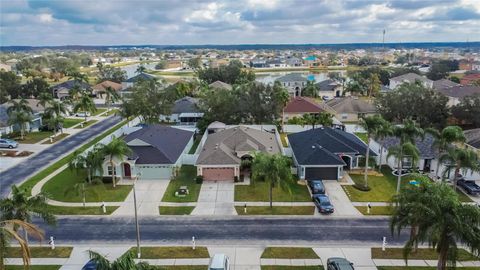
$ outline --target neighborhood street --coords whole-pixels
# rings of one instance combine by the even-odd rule
[[[242,217],[229,218],[195,217],[166,217],[144,218],[140,219],[141,243],[184,244],[190,244],[193,235],[199,245],[212,244],[233,244],[237,245],[246,244],[307,244],[312,243],[325,245],[332,244],[336,245],[345,244],[374,244],[381,245],[382,237],[386,236],[389,244],[403,244],[408,234],[402,234],[400,239],[392,240],[388,218],[353,218],[355,219],[325,217],[325,219],[311,218],[300,218],[291,216],[287,218],[267,217],[246,218]],[[104,217],[60,217],[56,228],[41,226],[45,231],[45,237],[54,236],[58,245],[74,243],[134,243],[136,238],[134,218]]]
[[[45,166],[49,166],[55,160],[63,155],[89,141],[120,122],[121,118],[118,116],[112,116],[76,134],[72,135],[44,150],[38,154],[15,166],[8,169],[0,174],[0,198],[6,197],[11,190],[11,186],[23,182],[26,178],[35,173],[41,171]]]

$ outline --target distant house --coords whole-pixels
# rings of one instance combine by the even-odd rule
[[[439,89],[443,89],[447,88],[460,86],[460,84],[459,84],[447,79],[441,79],[439,80],[433,81],[433,89],[437,90]]]
[[[287,135],[292,150],[294,163],[296,167],[299,179],[316,180],[338,180],[343,177],[344,170],[348,170],[359,166],[359,159],[364,156],[367,150],[367,145],[361,140],[353,134],[338,129],[323,127]],[[370,151],[372,157],[376,156],[376,152]]]
[[[287,67],[287,64],[285,62],[278,59],[274,59],[270,60],[267,60],[266,62],[266,66],[271,68],[282,67]]]
[[[315,84],[315,85],[318,89],[318,96],[325,100],[329,100],[334,98],[337,97],[341,97],[343,94],[343,90],[342,85],[334,80],[330,79],[326,79],[328,80],[321,81]]]
[[[321,112],[326,111],[326,109],[312,99],[305,97],[295,97],[290,99],[290,100],[286,105],[283,110],[283,121],[286,123],[291,119],[295,117],[301,117],[305,114],[318,114]]]
[[[215,129],[216,132],[209,134],[205,142],[201,147],[200,153],[196,163],[197,169],[197,175],[202,175],[204,180],[223,181],[233,181],[235,177],[240,177],[241,171],[242,160],[252,160],[252,152],[262,152],[272,154],[280,153],[280,145],[276,138],[276,134],[247,126],[236,126],[223,129]]]
[[[39,100],[35,99],[26,99],[28,105],[33,111],[32,117],[32,121],[26,125],[26,131],[37,131],[42,125],[42,115],[45,109],[44,107],[39,104]],[[20,126],[16,125],[11,125],[8,123],[9,117],[7,112],[8,108],[12,106],[12,102],[7,102],[0,105],[0,134],[2,135],[11,133],[16,131],[20,131]],[[13,101],[19,101],[17,98]]]
[[[204,114],[200,111],[198,107],[199,99],[190,97],[187,96],[177,100],[175,102],[172,109],[172,114],[168,116],[160,116],[160,120],[168,122],[174,122],[181,125],[196,125],[197,121],[202,118]]]
[[[133,86],[135,82],[142,80],[154,80],[158,79],[154,76],[146,73],[140,73],[128,79],[124,82],[122,82],[122,89],[126,89]]]
[[[476,129],[465,130],[464,133],[464,134],[466,138],[466,145],[478,151],[480,151],[480,128],[476,128]]]
[[[52,92],[55,98],[63,99],[70,96],[70,92],[73,88],[77,87],[80,91],[88,91],[92,88],[89,84],[82,81],[72,80],[70,80],[63,82],[52,87]]]
[[[255,58],[251,60],[250,59],[249,65],[250,67],[255,68],[263,68],[267,67],[267,64],[265,59],[261,58]]]
[[[360,99],[357,97],[353,97],[349,97],[337,98],[327,101],[326,103],[334,112],[335,117],[342,122],[357,122],[364,116],[370,116],[376,114],[376,109],[374,104],[370,102]]]
[[[212,89],[223,90],[232,90],[233,86],[229,84],[221,81],[216,81],[210,84],[209,83],[209,87]]]
[[[321,65],[321,61],[316,57],[314,56],[310,56],[303,58],[303,64],[309,67],[317,67]]]
[[[476,86],[469,85],[465,86],[461,85],[457,85],[457,86],[435,89],[434,90],[448,97],[449,99],[447,106],[453,106],[459,104],[464,97],[476,94],[480,94],[480,87]]]
[[[138,177],[142,180],[170,180],[176,171],[174,170],[182,165],[182,158],[190,149],[193,144],[193,132],[180,129],[174,127],[159,125],[149,125],[127,135],[124,139],[127,144],[132,151],[131,156],[126,156],[121,159],[114,159],[114,168],[110,167],[109,158],[105,158],[103,165],[103,172],[105,177],[112,176],[115,169],[115,175],[121,179],[130,179]]]
[[[472,63],[472,70],[476,71],[480,71],[480,61],[475,61],[477,62]]]
[[[404,83],[412,83],[419,82],[425,87],[429,88],[433,88],[433,81],[425,77],[419,75],[415,73],[408,73],[395,77],[391,78],[389,86],[391,89],[395,89],[399,86]]]
[[[93,93],[95,96],[100,95],[100,96],[104,94],[109,87],[118,92],[122,90],[122,85],[118,83],[110,81],[107,80],[97,84],[96,85],[92,87],[93,91]]]
[[[280,77],[275,80],[276,81],[280,82],[287,90],[290,96],[294,97],[301,96],[301,93],[307,84],[307,78],[303,76],[299,73],[290,73],[288,74]]]
[[[0,71],[3,71],[8,72],[12,71],[12,67],[11,66],[6,64],[0,63]]]
[[[287,65],[287,66],[294,67],[299,67],[303,65],[302,59],[295,57],[288,57],[285,61]]]
[[[461,84],[464,85],[469,85],[473,84],[478,81],[480,80],[480,73],[474,73],[472,74],[468,74],[464,76],[460,79]]]

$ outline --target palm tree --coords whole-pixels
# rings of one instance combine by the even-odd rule
[[[270,208],[274,207],[273,206],[273,188],[277,185],[281,188],[290,192],[291,192],[289,183],[290,184],[293,180],[290,167],[291,163],[288,157],[284,156],[280,154],[271,155],[264,153],[259,153],[254,156],[252,167],[252,180],[257,181],[262,180],[268,182],[270,187],[269,194]]]
[[[9,118],[8,123],[12,125],[18,125],[20,126],[21,140],[25,139],[24,138],[27,125],[29,123],[32,121],[32,114],[29,113],[25,111],[14,111],[8,114]]]
[[[376,136],[376,135],[378,131],[384,124],[385,120],[379,115],[375,115],[373,116],[363,117],[360,121],[360,126],[366,131],[367,135],[367,146],[365,156],[365,163],[364,180],[364,184],[365,188],[368,188],[368,169],[370,154],[370,147],[371,139]]]
[[[452,143],[462,143],[466,141],[462,128],[458,126],[447,126],[440,132],[435,129],[427,129],[426,132],[432,135],[435,139],[434,146],[437,150],[439,154],[443,154]],[[438,179],[439,168],[441,163],[442,162],[438,161],[437,162],[435,173],[436,179]]]
[[[135,72],[136,73],[138,74],[145,73],[147,69],[146,68],[143,64],[140,64],[137,68]]]
[[[109,85],[106,89],[105,93],[106,95],[105,99],[105,103],[107,106],[107,110],[110,111],[110,105],[114,103],[120,99],[120,95],[112,88]]]
[[[321,112],[317,114],[304,114],[301,119],[302,125],[312,125],[312,129],[314,129],[316,125],[329,126],[333,125],[333,115],[327,112]]]
[[[93,113],[96,111],[96,107],[94,103],[92,98],[86,93],[83,93],[80,98],[74,106],[73,111],[74,109],[74,112],[82,111],[85,112],[85,122],[87,122],[87,112],[92,113]]]
[[[20,112],[27,112],[32,113],[33,111],[30,107],[28,101],[22,97],[22,98],[17,101],[15,100],[8,101],[11,103],[11,107],[10,105],[7,110],[7,114],[8,114],[15,111]]]
[[[124,156],[129,155],[133,152],[131,150],[123,139],[114,137],[111,142],[106,145],[105,144],[102,148],[102,153],[107,156],[109,157],[109,163],[111,167],[112,173],[112,180],[113,186],[115,189],[116,185],[116,174],[115,165],[113,159],[115,158],[122,159],[123,157]]]
[[[447,164],[444,174],[454,169],[454,188],[456,191],[457,185],[457,181],[461,170],[480,171],[479,158],[476,152],[470,149],[464,149],[456,147],[449,147],[446,153],[442,154],[439,159],[439,162]]]
[[[102,166],[104,158],[104,154],[102,152],[102,148],[96,147],[84,155],[80,152],[78,150],[74,152],[74,157],[69,163],[69,168],[72,170],[85,170],[87,177],[88,183],[91,184],[93,177],[103,170]]]
[[[388,137],[392,135],[393,135],[393,128],[389,121],[384,121],[380,128],[377,131],[375,135],[375,138],[379,141],[380,147],[380,154],[379,161],[380,159],[379,167],[379,171],[382,171],[382,164],[383,156],[384,144],[383,140]]]
[[[412,142],[407,142],[402,144],[393,146],[389,148],[388,152],[387,159],[392,156],[397,160],[397,187],[396,189],[397,195],[400,191],[401,181],[402,177],[403,159],[406,157],[410,158],[411,164],[415,164],[419,159],[420,154],[418,149]]]
[[[302,91],[302,96],[313,97],[315,98],[318,97],[318,89],[316,85],[315,86],[315,81],[307,81],[307,85],[305,87]]]
[[[150,266],[148,263],[144,262],[135,263],[132,253],[128,252],[123,255],[117,259],[113,262],[111,262],[104,256],[96,252],[89,250],[89,256],[92,261],[95,262],[97,270],[146,270],[157,269]]]
[[[5,262],[6,253],[12,239],[14,239],[19,245],[21,250],[23,262],[26,269],[30,264],[31,253],[27,242],[22,238],[14,228],[18,228],[24,231],[29,235],[39,240],[43,240],[45,234],[38,227],[30,223],[19,220],[6,220],[2,219],[0,222],[0,269],[5,269],[4,260]]]
[[[47,105],[53,101],[53,97],[51,93],[43,92],[38,96],[39,103],[38,101],[37,106],[40,105],[45,108],[47,107]]]
[[[78,83],[83,82],[88,84],[88,76],[85,74],[81,73],[77,71],[76,71],[69,73],[69,77],[75,81],[75,83]]]

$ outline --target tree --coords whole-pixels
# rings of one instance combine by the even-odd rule
[[[278,186],[282,189],[291,192],[290,188],[290,184],[293,180],[290,167],[291,163],[289,158],[280,154],[272,155],[260,152],[260,153],[255,154],[252,165],[252,179],[255,181],[264,181],[269,183],[269,194],[270,208],[274,207],[273,206],[273,187]]]
[[[97,66],[99,69],[98,78],[97,82],[100,83],[104,81],[110,81],[118,83],[120,83],[126,80],[127,79],[127,75],[126,71],[116,67],[110,66],[111,65],[103,66],[100,62]]]
[[[42,94],[45,93],[51,93],[49,84],[48,83],[45,79],[36,77],[30,80],[24,85],[23,84],[22,90],[23,96],[29,97],[30,96],[37,97]]]
[[[25,133],[27,124],[31,122],[32,120],[32,115],[33,111],[32,110],[29,106],[27,101],[23,98],[18,101],[12,100],[10,101],[12,105],[7,109],[7,113],[9,118],[8,120],[9,124],[13,125],[17,125],[20,126],[21,134],[21,138],[23,141]]]
[[[10,245],[10,241],[13,239],[17,242],[20,247],[24,267],[28,269],[30,262],[31,255],[29,247],[28,242],[22,238],[23,237],[18,234],[18,230],[14,230],[14,228],[21,229],[29,235],[39,240],[43,240],[44,236],[44,232],[36,226],[30,223],[19,220],[7,220],[2,218],[0,221],[0,269],[5,269],[5,261],[7,249]]]
[[[315,98],[318,97],[318,91],[319,91],[316,85],[315,86],[315,81],[307,81],[307,85],[305,87],[302,91],[302,96],[313,97]]]
[[[138,74],[145,73],[147,69],[146,68],[143,64],[140,64],[137,68],[135,72],[136,73]]]
[[[400,123],[405,119],[415,119],[420,126],[426,128],[430,127],[443,128],[446,124],[447,117],[449,116],[449,111],[447,106],[448,98],[441,94],[420,84],[414,83],[404,83],[395,90],[379,96],[376,100],[376,105],[378,112],[382,115],[385,120],[395,123]]]
[[[367,190],[368,186],[368,169],[370,154],[370,145],[372,138],[376,137],[379,130],[385,125],[385,121],[382,117],[378,115],[373,115],[375,116],[371,116],[363,117],[360,121],[360,126],[366,131],[367,135],[367,147],[365,155],[365,162],[364,181],[364,185]]]
[[[437,80],[446,78],[448,76],[449,72],[453,71],[458,70],[459,66],[459,64],[458,60],[440,60],[432,63],[430,67],[430,69],[427,74],[427,78],[431,80]]]
[[[379,142],[380,140],[380,156],[379,158],[380,162],[379,166],[379,170],[382,171],[382,164],[383,156],[384,144],[383,139],[393,135],[393,128],[390,122],[384,120],[382,125],[380,126],[375,135],[375,140],[376,138]]]
[[[151,267],[148,263],[143,262],[135,263],[132,253],[128,252],[118,258],[114,262],[110,262],[107,258],[100,254],[96,252],[90,250],[89,255],[90,259],[96,264],[96,269],[99,270],[152,270],[157,268]]]
[[[88,183],[91,184],[93,179],[98,173],[103,171],[102,167],[105,154],[102,152],[102,148],[96,147],[84,155],[76,150],[74,153],[74,157],[69,163],[69,168],[72,170],[85,170],[87,177]]]
[[[86,93],[85,93],[81,95],[79,99],[75,104],[73,110],[75,112],[81,111],[85,112],[85,123],[87,120],[87,112],[92,113],[93,113],[96,111],[96,107],[94,102],[92,98]]]
[[[462,99],[460,103],[456,105],[451,108],[452,116],[459,120],[464,124],[470,127],[475,128],[480,128],[480,117],[478,117],[480,114],[480,94],[476,94],[467,96]]]
[[[320,125],[328,127],[333,125],[333,115],[327,112],[321,112],[317,114],[304,114],[301,119],[302,125],[312,125],[312,129],[314,129],[316,125]]]
[[[112,180],[113,186],[115,189],[116,185],[116,173],[114,161],[114,158],[122,159],[123,157],[124,156],[129,155],[133,152],[132,151],[128,146],[124,140],[120,138],[113,138],[112,141],[107,144],[102,146],[101,151],[103,154],[109,157],[109,163],[111,167],[112,173]]]
[[[381,86],[381,82],[378,74],[374,73],[371,73],[368,78],[367,82],[368,88],[368,97],[375,96],[380,92]]]
[[[87,83],[88,83],[88,76],[85,74],[79,72],[75,70],[76,71],[72,71],[67,75],[72,79],[78,84],[82,82]]]
[[[10,99],[15,99],[19,97],[21,91],[20,78],[13,72],[8,72],[0,71],[0,104],[2,104],[6,102]]]
[[[36,98],[40,101],[37,104],[37,106],[40,105],[44,108],[46,108],[48,104],[49,104],[53,101],[53,97],[51,93],[47,92],[43,92],[45,93],[42,93]]]
[[[54,134],[56,137],[56,133],[59,128],[63,130],[63,125],[64,119],[63,115],[67,114],[67,110],[64,103],[54,100],[53,99],[45,110],[43,116],[44,121],[46,122],[49,128],[53,129]]]
[[[221,65],[218,67],[212,67],[200,69],[196,71],[198,78],[208,84],[212,83],[216,81],[221,81],[230,84],[238,84],[244,82],[253,82],[255,79],[255,75],[252,71],[244,70],[243,65],[240,61],[236,60],[232,60],[228,65]]]
[[[476,152],[470,149],[464,149],[456,147],[448,147],[447,152],[442,154],[439,159],[439,162],[446,165],[446,170],[445,168],[444,174],[450,172],[453,168],[454,172],[454,188],[456,191],[457,183],[461,170],[480,171],[479,158]]]
[[[452,143],[462,143],[466,141],[463,131],[460,127],[456,126],[447,126],[441,131],[434,129],[428,129],[425,131],[433,136],[435,140],[433,145],[437,150],[439,154],[443,154]],[[436,179],[438,175],[440,164],[440,162],[437,162],[437,166],[435,172]]]
[[[404,250],[404,254],[407,259],[409,252],[416,243],[428,243],[429,246],[435,249],[438,255],[437,270],[443,270],[447,269],[447,264],[454,267],[458,258],[458,243],[469,248],[473,253],[478,255],[480,252],[480,210],[477,205],[462,204],[459,199],[458,195],[446,184],[441,182],[433,183],[426,181],[421,181],[417,191],[412,191],[411,195],[399,195],[402,196],[408,196],[409,200],[397,198],[397,204],[393,214],[391,223],[392,233],[408,226],[412,226],[416,228],[416,232],[405,245]]]
[[[119,100],[120,100],[120,96],[114,89],[109,86],[106,89],[105,93],[106,95],[105,100],[105,104],[107,107],[107,111],[110,111],[110,106]]]
[[[460,84],[460,78],[456,76],[452,76],[448,79],[451,80],[453,82]]]
[[[201,68],[202,66],[202,62],[200,57],[194,57],[196,58],[192,58],[188,60],[188,66],[193,69],[196,70]]]

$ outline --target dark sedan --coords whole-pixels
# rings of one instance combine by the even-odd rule
[[[469,181],[461,179],[457,181],[457,185],[467,192],[468,194],[473,195],[479,195],[480,193],[480,186],[475,183],[475,181]]]
[[[354,270],[353,263],[350,262],[344,258],[335,257],[333,258],[329,258],[327,261],[327,270]]]
[[[320,180],[308,180],[308,185],[312,193],[312,195],[317,194],[325,194],[325,188],[323,182]]]
[[[323,194],[316,194],[318,195],[314,195],[312,199],[319,212],[319,213],[326,214],[330,214],[334,212],[334,208],[330,201],[328,196]]]

